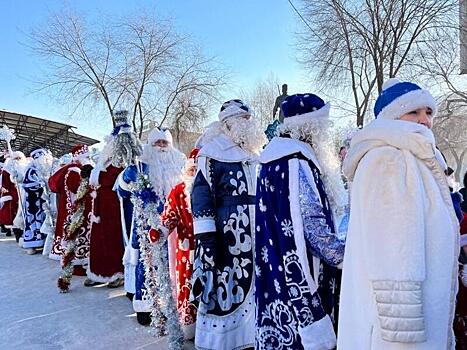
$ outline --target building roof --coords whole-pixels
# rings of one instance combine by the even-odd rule
[[[39,148],[46,148],[50,150],[54,156],[59,157],[70,152],[73,146],[79,144],[91,145],[100,141],[77,134],[73,130],[75,127],[62,123],[8,111],[0,110],[0,127],[5,125],[12,129],[16,138],[11,143],[13,150],[22,151],[27,157],[32,150]],[[6,148],[5,141],[0,141],[0,147]]]

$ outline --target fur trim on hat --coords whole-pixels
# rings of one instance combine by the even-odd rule
[[[251,115],[251,111],[249,107],[242,101],[238,99],[234,99],[236,100],[231,100],[224,102],[219,113],[218,117],[221,122],[227,119],[227,118],[245,116]]]
[[[299,126],[314,120],[315,119],[329,119],[330,110],[331,106],[329,102],[324,105],[324,106],[317,110],[299,115],[284,118],[284,123],[283,121],[284,126]]]
[[[169,130],[167,129],[163,130],[156,127],[157,128],[152,129],[147,138],[148,144],[152,144],[157,141],[160,140],[164,140],[168,142],[168,143],[172,145],[173,143],[173,139],[171,134]]]
[[[398,119],[403,115],[412,111],[425,107],[431,108],[433,117],[436,116],[438,108],[437,103],[429,91],[421,88],[409,91],[408,91],[393,100],[382,109],[375,117],[379,119],[391,119],[393,120]],[[417,87],[419,86],[413,83],[400,81],[398,78],[390,78],[383,84],[382,93],[398,84],[410,83],[413,86]],[[375,110],[377,103],[379,102],[375,102]]]
[[[438,109],[437,104],[435,100],[428,90],[421,89],[417,90],[411,91],[397,98],[392,102],[381,110],[377,117],[379,119],[399,119],[403,115],[412,111],[416,110],[420,108],[427,107],[431,108],[432,112],[432,116],[435,117],[437,113]]]

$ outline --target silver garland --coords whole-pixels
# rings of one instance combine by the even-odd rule
[[[180,350],[183,348],[184,338],[180,323],[179,317],[171,286],[168,262],[167,231],[163,226],[157,208],[159,203],[154,203],[144,206],[143,200],[136,195],[132,195],[132,201],[134,206],[137,235],[140,246],[140,259],[144,265],[145,275],[145,286],[147,294],[151,303],[151,327],[153,336],[159,336],[168,335],[168,348],[171,350]],[[137,181],[133,186],[133,193],[147,189],[152,188],[147,176],[139,173]],[[149,242],[149,231],[148,227],[160,231],[161,235],[156,243]]]

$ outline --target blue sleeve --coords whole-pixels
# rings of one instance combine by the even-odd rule
[[[130,198],[131,196],[131,192],[129,188],[129,186],[131,183],[136,181],[138,172],[137,167],[134,165],[130,165],[123,171],[121,175],[118,176],[117,181],[117,194],[122,198]]]
[[[455,193],[451,193],[451,197],[453,204],[454,209],[457,217],[460,223],[463,219],[463,213],[461,209],[462,196],[460,193],[456,192]]]
[[[300,209],[302,214],[304,234],[305,238],[308,242],[313,254],[333,266],[337,266],[343,261],[345,242],[339,239],[326,222],[326,218],[319,198],[306,176],[301,167],[299,171],[300,203]]]
[[[211,232],[216,232],[215,219],[215,200],[210,186],[202,171],[198,171],[194,181],[191,198],[194,226],[194,233],[197,234]]]

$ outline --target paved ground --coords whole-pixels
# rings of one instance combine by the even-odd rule
[[[110,289],[105,286],[95,287],[83,287],[84,277],[73,277],[70,294],[60,294],[56,286],[56,281],[60,271],[59,263],[48,259],[41,255],[28,256],[13,240],[0,233],[0,349],[5,350],[13,349],[24,350],[48,350],[109,349],[113,350],[128,349],[158,349],[167,349],[166,339],[157,339],[148,334],[148,328],[140,326],[137,322],[130,303],[122,288]],[[194,349],[192,343],[187,343],[184,349]]]

